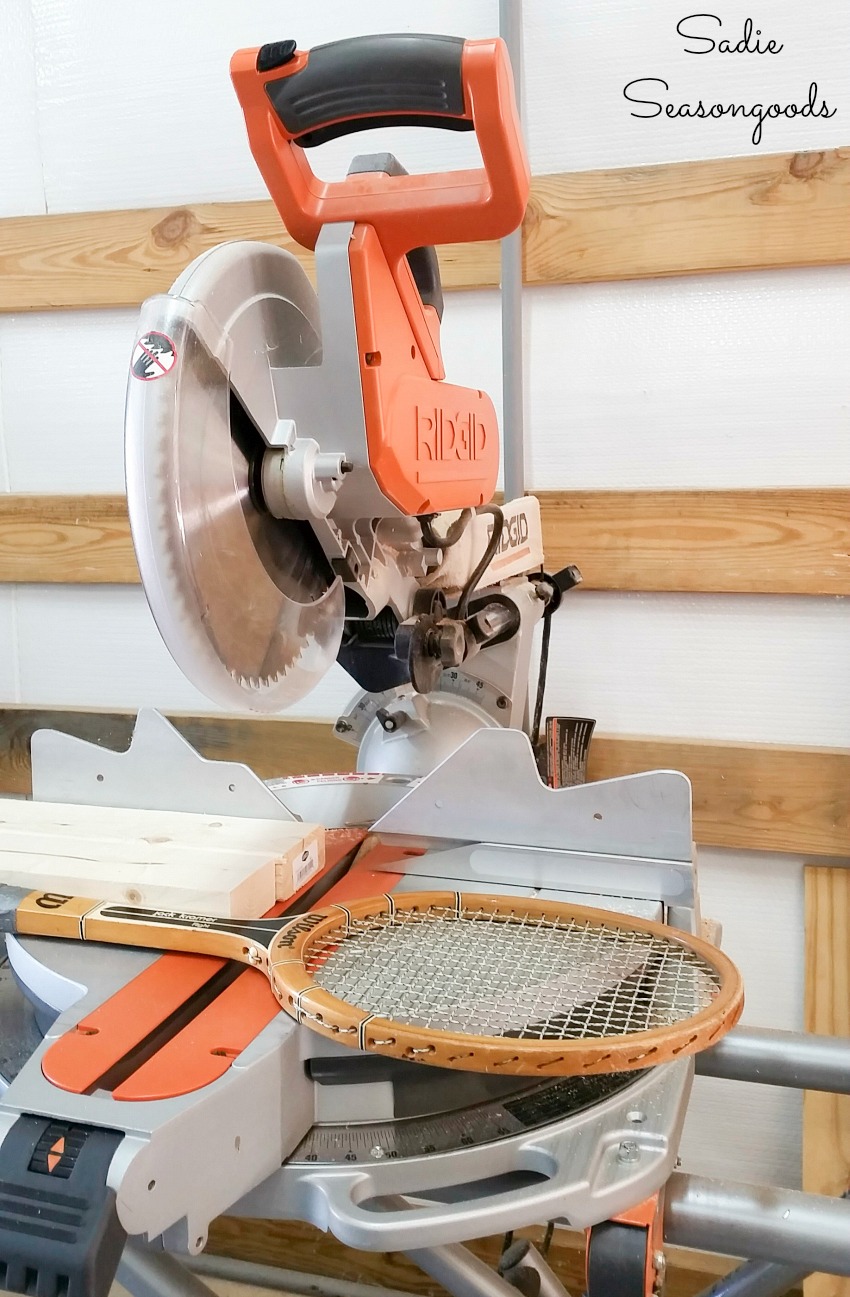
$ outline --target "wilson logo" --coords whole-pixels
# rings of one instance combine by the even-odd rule
[[[74,899],[72,896],[50,893],[46,893],[36,897],[35,904],[40,908],[50,910],[60,909],[66,904]]]
[[[324,917],[320,914],[312,914],[296,921],[278,936],[274,944],[274,949],[291,949],[298,937],[314,928],[318,923],[322,922]]]

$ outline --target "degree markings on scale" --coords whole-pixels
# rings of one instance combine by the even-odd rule
[[[481,1104],[436,1116],[406,1117],[383,1123],[328,1124],[313,1127],[291,1156],[290,1162],[325,1165],[368,1164],[374,1167],[386,1162],[427,1155],[439,1155],[524,1134],[582,1112],[604,1099],[628,1089],[642,1073],[628,1073],[605,1076],[553,1079],[544,1083],[534,1083],[506,1100],[484,1100]]]

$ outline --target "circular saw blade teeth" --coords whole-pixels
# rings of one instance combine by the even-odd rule
[[[316,297],[296,260],[282,250],[261,244],[226,244],[199,257],[174,285],[168,298],[152,299],[142,310],[143,331],[159,330],[175,340],[176,362],[168,374],[150,383],[129,377],[126,439],[127,485],[131,527],[145,592],[165,643],[182,670],[204,693],[225,706],[275,712],[309,693],[336,659],[344,623],[344,593],[308,524],[274,519],[252,493],[255,463],[267,446],[217,357],[235,351],[227,330],[235,328],[240,346],[294,370],[321,354]],[[261,393],[271,386],[271,374],[257,379]],[[217,345],[207,345],[216,326],[222,329]],[[224,327],[209,324],[213,314],[227,322]]]

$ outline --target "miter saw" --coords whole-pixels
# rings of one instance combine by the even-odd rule
[[[336,659],[376,701],[366,748],[370,768],[423,774],[482,724],[528,728],[527,690],[533,629],[579,574],[544,575],[539,509],[532,496],[500,506],[490,503],[498,480],[499,436],[494,404],[482,390],[447,383],[439,344],[443,302],[434,243],[499,238],[520,224],[528,197],[529,173],[513,96],[510,66],[502,42],[407,35],[342,41],[304,53],[285,41],[235,55],[231,69],[255,159],[292,237],[315,253],[317,295],[293,253],[263,243],[231,242],[200,255],[167,293],[144,304],[130,377],[127,404],[127,482],[132,530],[144,586],[159,628],[176,661],[201,690],[226,707],[276,712],[312,690]],[[389,153],[357,156],[343,182],[318,181],[307,160],[306,147],[389,121],[476,131],[483,167],[449,174],[410,175]],[[337,732],[366,736],[360,707],[356,726],[344,717]],[[382,743],[403,731],[404,744]]]
[[[542,689],[530,718],[528,683],[535,627],[549,618],[578,573],[544,574],[538,503],[531,497],[495,506],[499,433],[489,397],[446,382],[438,343],[442,303],[434,243],[502,237],[522,220],[529,180],[503,43],[408,35],[343,41],[306,52],[285,41],[236,54],[232,71],[254,155],[292,238],[315,251],[317,294],[292,253],[263,243],[235,242],[203,253],[165,294],[144,304],[127,386],[127,482],[132,530],[145,592],[168,648],[189,678],[223,707],[275,712],[310,692],[337,659],[364,690],[335,729],[359,745],[359,774],[262,782],[246,767],[203,759],[155,712],[140,713],[130,750],[119,753],[50,731],[32,738],[34,799],[317,820],[341,833],[327,872],[292,904],[435,886],[579,900],[699,928],[688,780],[669,770],[588,784],[556,752],[542,781],[535,757]],[[129,1235],[189,1256],[203,1249],[210,1220],[222,1211],[309,1220],[359,1248],[406,1250],[457,1296],[514,1291],[456,1245],[462,1240],[553,1218],[593,1229],[587,1292],[645,1296],[660,1278],[661,1190],[674,1167],[694,1066],[687,1058],[635,1074],[529,1081],[424,1069],[339,1048],[280,1015],[259,976],[193,957],[9,938],[9,960],[28,1003],[0,983],[0,1287],[45,1297],[101,1297]],[[398,123],[476,131],[483,167],[444,175],[409,176],[390,154],[356,158],[343,182],[318,181],[304,149],[365,127]],[[127,1248],[119,1275],[135,1292],[174,1291],[167,1258]],[[565,1297],[541,1265],[536,1283]],[[679,1242],[688,1215],[678,1191]]]

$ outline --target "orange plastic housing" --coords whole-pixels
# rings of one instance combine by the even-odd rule
[[[310,52],[298,51],[288,65],[263,73],[257,71],[258,49],[240,50],[231,61],[231,76],[244,113],[253,156],[290,234],[305,247],[314,248],[323,224],[352,221],[355,227],[350,246],[351,277],[370,468],[385,496],[402,512],[412,515],[477,506],[493,497],[499,462],[498,424],[491,399],[478,389],[445,384],[437,312],[422,302],[405,256],[411,249],[425,245],[501,238],[521,224],[528,198],[530,176],[517,113],[510,62],[504,42],[494,39],[464,43],[461,64],[465,119],[474,125],[484,166],[455,172],[392,176],[379,172],[354,174],[339,182],[322,181],[313,173],[304,151],[278,118],[266,91],[266,84],[304,69]]]
[[[431,306],[423,307],[405,259],[396,271],[411,281],[403,297],[372,225],[358,224],[348,246],[370,466],[384,494],[405,514],[413,515],[477,506],[493,498],[499,468],[499,436],[497,418],[492,401],[484,392],[439,381],[444,377],[436,313]],[[418,319],[424,320],[426,328],[413,328]]]

